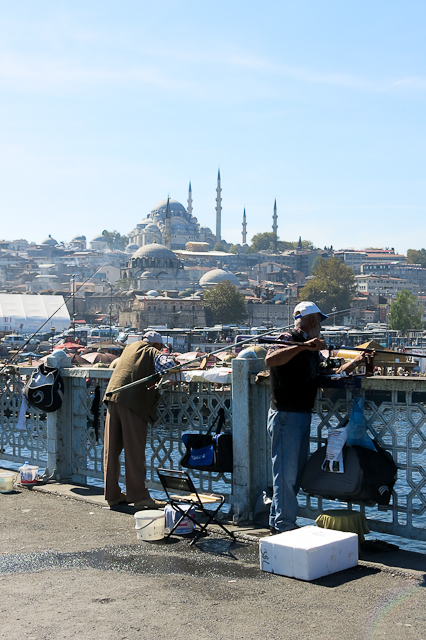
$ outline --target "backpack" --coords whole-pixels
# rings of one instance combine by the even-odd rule
[[[59,369],[55,367],[49,367],[42,363],[32,374],[23,389],[23,394],[30,405],[34,408],[44,412],[53,412],[59,409],[62,405],[64,384],[63,379],[59,372]]]

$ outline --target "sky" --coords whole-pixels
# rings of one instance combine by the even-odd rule
[[[277,199],[279,239],[290,241],[306,238],[319,247],[347,248],[390,247],[401,253],[426,246],[426,99],[426,3],[422,0],[374,0],[217,1],[213,3],[186,0],[153,2],[122,0],[60,1],[0,0],[0,238],[40,242],[49,235],[64,243],[83,233],[89,241],[105,229],[126,234],[168,195],[187,206],[188,184],[192,183],[193,213],[201,224],[215,230],[216,178],[219,167],[222,180],[222,238],[231,243],[241,242],[242,214],[246,207],[248,238],[272,229],[273,203]]]

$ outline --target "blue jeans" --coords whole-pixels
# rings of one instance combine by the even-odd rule
[[[273,486],[273,495],[269,520],[270,526],[282,532],[295,528],[298,507],[297,494],[299,490],[303,472],[308,460],[311,417],[311,413],[304,413],[277,411],[270,409],[268,416],[268,431],[271,438]]]

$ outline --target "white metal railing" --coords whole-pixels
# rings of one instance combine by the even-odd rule
[[[19,373],[0,376],[0,459],[15,463],[21,463],[26,460],[41,467],[47,468],[47,476],[52,474],[58,479],[70,479],[84,484],[88,482],[103,482],[103,437],[106,409],[102,399],[112,373],[110,369],[65,368],[60,371],[64,380],[64,400],[61,410],[47,415],[32,409],[27,410],[26,428],[22,431],[17,428],[23,385],[31,369],[22,367]],[[231,421],[231,386],[206,382],[174,382],[172,386],[163,388],[158,408],[158,418],[154,425],[149,426],[146,451],[147,487],[162,490],[155,471],[158,467],[177,468],[183,454],[182,433],[186,431],[206,431],[214,420],[220,407],[225,409],[225,424],[229,429]],[[195,484],[204,491],[220,490],[227,495],[228,503],[231,492],[231,474],[208,473],[191,471]],[[96,387],[100,388],[99,419],[96,425],[92,408]],[[124,455],[122,455],[120,481],[124,483]]]
[[[266,429],[269,394],[268,382],[256,383],[252,370],[257,361],[233,360],[232,386],[206,383],[177,383],[163,390],[156,424],[149,429],[147,448],[147,473],[148,487],[160,489],[155,471],[160,465],[177,469],[182,453],[181,435],[185,430],[207,430],[220,406],[225,409],[227,425],[232,425],[234,444],[234,474],[213,474],[193,472],[194,479],[203,490],[220,490],[226,494],[236,518],[249,519],[255,503],[262,491],[271,485],[270,445]],[[98,434],[96,435],[91,408],[95,387],[99,386],[102,397],[112,371],[104,369],[64,369],[65,399],[61,410],[47,416],[29,408],[24,431],[17,428],[23,382],[28,369],[21,368],[18,373],[6,373],[0,376],[0,460],[19,464],[26,460],[46,469],[57,477],[83,483],[103,481],[102,455],[105,408],[101,402]],[[393,456],[398,466],[398,479],[389,509],[364,508],[372,530],[426,541],[426,380],[421,378],[363,378],[360,393],[365,397],[365,413],[369,431]],[[351,410],[352,392],[348,390],[324,390],[319,392],[311,432],[311,450],[325,442],[328,427],[337,425]],[[300,515],[313,518],[323,510],[338,504],[302,495]]]

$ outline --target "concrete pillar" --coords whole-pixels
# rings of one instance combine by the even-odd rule
[[[232,364],[232,404],[234,469],[233,476],[233,508],[235,521],[244,522],[252,520],[254,507],[258,498],[267,487],[271,485],[270,446],[267,431],[267,414],[269,403],[269,385],[255,383],[256,372],[260,369],[260,361],[256,359],[233,359]]]
[[[64,396],[62,406],[58,411],[47,414],[47,432],[48,450],[47,461],[48,475],[54,474],[54,478],[58,480],[70,479],[72,474],[71,462],[72,460],[72,424],[73,414],[72,410],[73,402],[71,390],[72,380],[71,378],[64,377]]]
[[[67,377],[64,371],[63,377],[64,383],[64,396],[61,408],[57,412],[47,413],[47,475],[52,475],[57,480],[63,481],[67,479],[84,484],[87,479],[87,403],[86,383],[84,377]]]

